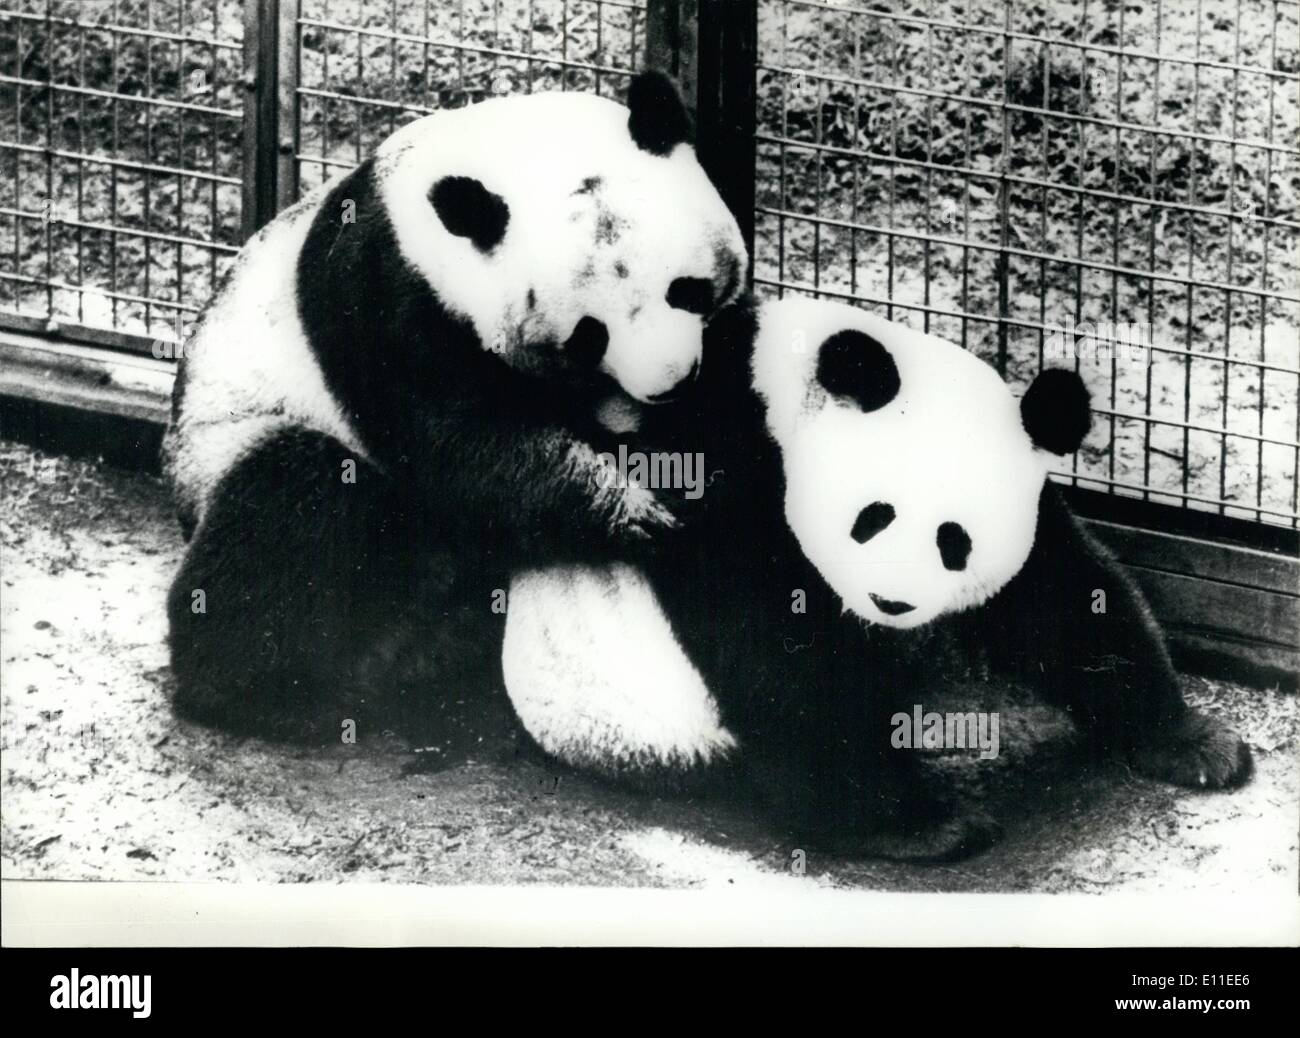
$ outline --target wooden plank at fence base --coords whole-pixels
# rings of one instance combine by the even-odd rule
[[[1141,586],[1166,632],[1176,664],[1187,671],[1225,678],[1253,686],[1296,689],[1300,682],[1300,560],[1294,552],[1263,550],[1092,519],[1085,524],[1123,562]]]
[[[169,419],[174,365],[167,361],[76,345],[50,342],[19,334],[0,331],[0,395],[73,409],[80,411],[163,424]]]
[[[1172,626],[1208,635],[1253,641],[1265,646],[1294,647],[1300,626],[1300,598],[1266,590],[1242,587],[1188,575],[1172,574],[1139,566],[1128,566],[1129,570],[1147,597],[1154,612]]]
[[[1300,593],[1300,561],[1293,555],[1226,545],[1203,539],[1137,528],[1098,520],[1089,523],[1093,533],[1103,540],[1115,555],[1124,563],[1295,595]]]
[[[30,315],[0,313],[0,334],[7,332],[23,333],[22,343],[31,345],[62,342],[96,347],[101,346],[111,350],[151,356],[158,352],[173,350],[172,345],[166,341],[139,334],[70,322],[62,319],[56,320]]]
[[[1295,651],[1217,636],[1211,637],[1192,632],[1175,629],[1167,632],[1175,667],[1182,672],[1220,678],[1260,689],[1278,689],[1293,693],[1300,691],[1300,658]]]

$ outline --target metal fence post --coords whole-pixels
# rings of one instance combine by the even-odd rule
[[[675,77],[695,118],[697,155],[740,225],[749,253],[752,274],[754,234],[757,24],[757,4],[751,0],[647,0],[647,65]]]
[[[298,199],[298,123],[297,92],[300,78],[298,17],[301,0],[282,0],[272,5],[278,8],[278,30],[276,36],[278,54],[275,90],[271,92],[277,106],[276,197],[277,212],[289,207]]]
[[[297,191],[295,95],[298,77],[296,24],[298,0],[244,0],[244,111],[243,238],[248,238],[296,198]]]
[[[242,80],[244,91],[242,201],[242,236],[245,241],[274,215],[274,172],[265,159],[274,155],[273,144],[268,148],[268,139],[273,142],[275,126],[274,92],[266,89],[267,83],[274,83],[276,75],[274,19],[268,16],[276,0],[244,0],[244,74]]]

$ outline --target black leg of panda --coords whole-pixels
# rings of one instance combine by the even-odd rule
[[[193,538],[169,595],[170,638],[178,713],[238,733],[317,741],[340,739],[346,721],[355,721],[358,737],[401,724],[405,704],[441,690],[458,691],[491,681],[499,653],[499,617],[493,617],[488,592],[474,596],[465,585],[474,564],[454,550],[439,550],[437,532],[422,527],[384,474],[334,440],[308,431],[282,433],[262,444],[226,474]],[[416,712],[429,703],[411,702]]]
[[[1067,708],[1096,751],[1127,755],[1140,770],[1160,779],[1197,788],[1224,788],[1239,785],[1249,777],[1252,765],[1249,749],[1234,733],[1186,705],[1161,633],[1136,585],[1102,546],[1086,533],[1064,503],[1057,488],[1049,483],[1043,490],[1034,547],[1024,569],[975,617],[992,665],[1034,679],[1045,698]]]
[[[961,860],[995,843],[1001,829],[986,812],[954,800],[920,769],[915,753],[888,748],[883,737],[874,744],[861,733],[890,731],[883,715],[864,720],[859,711],[854,717],[822,718],[836,726],[821,730],[813,742],[802,741],[790,727],[768,747],[753,743],[746,745],[747,767],[772,818],[788,830],[796,845],[836,853],[924,863]]]
[[[891,718],[900,688],[910,694],[916,685],[914,655],[903,639],[871,636],[842,615],[840,600],[819,584],[814,570],[780,531],[745,525],[742,517],[725,524],[734,536],[705,543],[702,557],[683,569],[699,579],[681,580],[681,558],[657,561],[662,571],[657,586],[690,657],[701,665],[707,684],[718,692],[724,724],[737,738],[741,748],[737,762],[748,793],[787,836],[791,847],[919,862],[950,861],[970,856],[993,842],[999,829],[986,814],[956,801],[921,771],[916,753],[891,747]],[[764,557],[768,593],[754,593],[752,544],[786,544],[786,551]],[[790,589],[804,589],[806,612],[792,613]]]
[[[938,862],[964,859],[990,846],[1001,833],[996,821],[977,807],[957,801],[938,779],[924,772],[915,753],[889,746],[890,717],[894,709],[892,691],[901,680],[905,688],[915,664],[895,670],[879,651],[873,651],[870,662],[852,675],[842,672],[827,688],[835,692],[820,699],[825,715],[805,717],[811,724],[787,726],[786,735],[771,749],[782,757],[778,782],[764,778],[770,804],[814,845],[833,852],[915,862]],[[810,738],[800,740],[797,733],[802,729]]]

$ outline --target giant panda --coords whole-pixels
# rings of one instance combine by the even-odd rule
[[[656,789],[740,782],[788,830],[817,845],[894,858],[928,860],[957,858],[989,843],[998,826],[978,809],[961,813],[916,767],[916,755],[890,747],[891,717],[931,691],[934,630],[947,627],[951,645],[976,645],[990,671],[1025,678],[1069,712],[1096,750],[1124,755],[1149,775],[1192,787],[1228,788],[1248,778],[1252,759],[1243,741],[1185,704],[1161,635],[1134,584],[1073,517],[1047,475],[1051,461],[1078,448],[1089,427],[1089,395],[1074,371],[1045,370],[1018,401],[993,368],[956,345],[841,304],[793,298],[728,309],[707,330],[703,376],[674,435],[665,437],[648,414],[637,435],[704,456],[710,482],[668,550],[639,563],[538,565],[517,573],[511,587],[503,653],[505,687],[524,726],[542,750],[575,767]],[[1097,588],[1106,591],[1106,612],[1092,611]]]
[[[342,719],[388,727],[383,695],[447,695],[481,679],[482,645],[499,654],[500,629],[480,631],[512,569],[526,562],[636,555],[676,519],[652,492],[606,485],[595,440],[606,432],[597,416],[631,406],[651,408],[672,398],[698,371],[704,321],[739,293],[748,258],[738,226],[694,157],[687,112],[670,81],[647,72],[631,81],[627,107],[598,96],[554,93],[500,98],[427,116],[396,131],[361,166],[301,199],[249,241],[184,351],[163,458],[189,544],[167,600],[176,707],[184,717],[274,738],[337,738]]]

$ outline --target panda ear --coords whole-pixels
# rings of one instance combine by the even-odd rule
[[[1035,446],[1054,454],[1065,455],[1078,451],[1091,426],[1090,393],[1077,373],[1064,369],[1046,369],[1036,377],[1021,400],[1020,407],[1023,425]]]
[[[832,395],[850,399],[865,412],[875,411],[889,403],[898,393],[901,383],[897,365],[888,350],[878,341],[864,332],[854,329],[845,329],[824,340],[819,351],[816,373],[817,381]]]
[[[429,191],[429,200],[447,231],[453,235],[468,238],[480,252],[489,252],[503,239],[510,217],[509,209],[504,199],[490,191],[476,178],[461,176],[446,176],[437,181]]]
[[[668,77],[656,70],[639,73],[631,82],[628,93],[628,129],[633,140],[640,149],[657,156],[667,156],[678,143],[691,141],[692,134],[691,120],[677,88]]]

